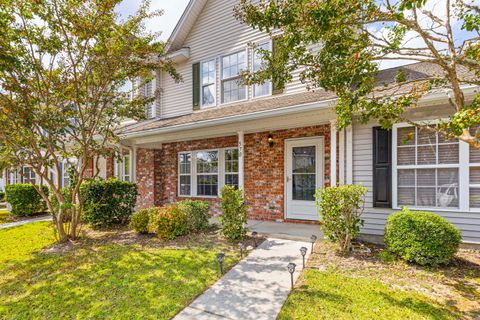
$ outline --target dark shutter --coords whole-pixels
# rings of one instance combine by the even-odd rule
[[[272,94],[274,95],[283,93],[284,89],[284,85],[281,82],[279,78],[274,75],[272,78]],[[272,56],[274,57],[274,61],[276,56],[278,48],[278,43],[277,39],[279,39],[275,37],[273,38],[272,39]]]
[[[192,70],[193,82],[192,80],[193,85],[192,89],[193,95],[192,93],[193,101],[193,110],[199,110],[200,108],[200,63],[196,63],[192,65]]]
[[[373,206],[376,207],[391,208],[391,184],[392,176],[391,172],[392,162],[392,146],[391,142],[392,138],[391,131],[383,129],[380,127],[374,127],[373,130]]]

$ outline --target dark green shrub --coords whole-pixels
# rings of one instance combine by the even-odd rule
[[[139,211],[132,215],[131,219],[130,220],[130,227],[134,229],[137,232],[141,234],[145,234],[149,232],[149,225],[151,217],[157,213],[157,208],[151,208],[147,209],[144,209]]]
[[[2,201],[2,203],[5,199],[5,192],[1,192],[0,190],[0,201]]]
[[[155,232],[159,238],[166,240],[171,240],[183,235],[187,233],[188,229],[186,217],[176,204],[174,204],[156,208],[152,208],[152,213],[149,218],[149,232]]]
[[[87,223],[95,227],[106,227],[118,224],[124,224],[128,222],[134,210],[137,197],[137,187],[135,183],[123,181],[116,179],[110,179],[106,180],[100,179],[89,180],[82,184],[80,193],[81,197],[84,202],[84,206],[82,214],[82,220]]]
[[[385,243],[390,251],[396,254],[406,261],[413,262],[422,265],[428,265],[435,266],[441,264],[446,264],[451,261],[458,249],[461,241],[461,232],[444,218],[431,212],[411,211],[405,207],[402,212],[398,212],[393,214],[388,218],[385,230]]]
[[[16,216],[30,216],[39,213],[47,211],[46,205],[40,195],[32,184],[14,184],[10,185],[7,185],[5,189],[6,193],[6,200],[11,206],[11,213]],[[42,186],[44,191],[48,196],[48,191],[49,191],[47,186]]]
[[[364,204],[364,200],[367,190],[365,187],[350,185],[343,185],[341,186],[329,187],[317,190],[315,197],[320,216],[320,225],[325,237],[331,241],[339,244],[341,251],[345,253],[351,251],[351,242],[360,231],[360,227],[363,226],[363,221],[360,217],[363,212]]]
[[[186,222],[187,220],[188,230],[196,232],[204,230],[209,227],[209,217],[210,219],[209,210],[209,205],[207,201],[195,200],[184,200],[176,203],[179,208],[185,216]]]
[[[221,213],[219,220],[222,230],[222,234],[232,242],[236,242],[240,241],[245,237],[247,230],[247,205],[242,191],[230,186],[226,186],[222,189],[221,202],[220,206],[221,208]]]

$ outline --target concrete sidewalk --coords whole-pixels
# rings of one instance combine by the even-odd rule
[[[49,216],[39,216],[41,217],[37,217],[20,221],[8,223],[0,225],[0,229],[5,229],[7,228],[19,226],[31,223],[42,221],[51,221],[53,217]]]
[[[302,259],[299,249],[303,246],[308,248],[306,259],[309,257],[311,244],[307,242],[269,238],[258,247],[226,274],[220,280],[177,315],[174,319],[179,320],[193,319],[197,320],[216,319],[244,320],[253,319],[276,319],[291,289],[290,276],[287,270],[288,263],[292,262],[298,265],[294,274],[294,282],[302,270]]]

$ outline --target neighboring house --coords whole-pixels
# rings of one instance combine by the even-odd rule
[[[270,50],[275,45],[267,35],[240,23],[232,16],[236,0],[191,0],[170,38],[169,53],[184,81],[176,84],[165,72],[160,71],[143,94],[158,93],[155,103],[145,111],[150,119],[125,126],[121,132],[123,162],[101,159],[99,172],[102,177],[117,176],[122,179],[137,182],[139,190],[137,208],[156,206],[187,198],[204,199],[211,203],[212,213],[219,213],[219,192],[224,185],[233,185],[243,189],[248,200],[250,219],[312,223],[319,220],[313,197],[315,189],[338,184],[362,184],[368,188],[362,233],[381,236],[388,215],[406,205],[411,208],[432,211],[444,216],[461,230],[465,242],[480,243],[480,150],[471,149],[467,144],[456,141],[445,141],[440,137],[400,124],[389,131],[381,130],[376,123],[362,124],[356,122],[346,130],[336,131],[335,96],[322,90],[308,91],[297,75],[282,91],[271,83],[245,87],[238,82],[240,69],[258,69],[263,61],[248,44],[252,43]],[[420,120],[436,119],[448,116],[451,111],[446,93],[439,89],[421,101],[421,106],[411,111]],[[427,78],[438,70],[427,62],[403,67],[408,77]],[[378,84],[393,83],[398,68],[382,71]],[[466,98],[473,98],[476,88],[465,88]],[[382,94],[393,94],[384,88]]]

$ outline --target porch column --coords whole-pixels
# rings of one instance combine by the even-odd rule
[[[244,135],[243,131],[237,132],[238,136],[238,140],[239,160],[238,158],[239,164],[238,162],[239,168],[238,167],[239,172],[239,189],[244,190]]]
[[[350,126],[346,128],[346,183],[349,184],[353,184],[353,129],[351,125]]]
[[[131,161],[130,161],[132,176],[132,182],[136,182],[136,172],[137,152],[137,146],[135,145],[133,145],[131,149]]]
[[[330,120],[331,133],[330,134],[330,185],[332,186],[336,186],[337,184],[337,139],[336,120]]]
[[[342,129],[339,133],[339,184],[344,186],[345,182],[345,129]]]

